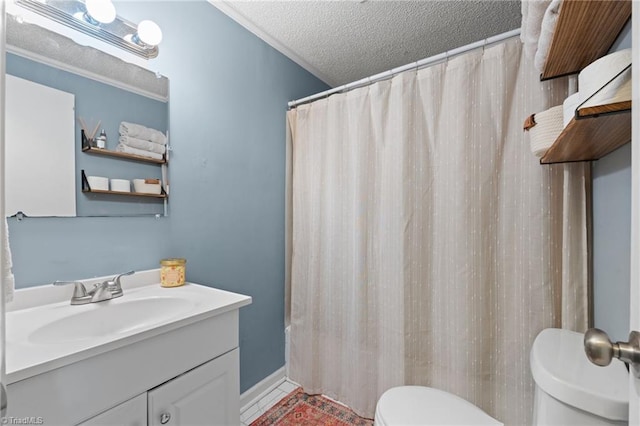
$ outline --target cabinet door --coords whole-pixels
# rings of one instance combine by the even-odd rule
[[[239,367],[238,348],[229,352],[182,375],[148,392],[148,425],[153,426],[161,425],[182,426],[187,426],[239,425]]]
[[[115,425],[124,426],[147,426],[147,394],[145,393],[133,398],[80,424],[79,426],[111,426]]]

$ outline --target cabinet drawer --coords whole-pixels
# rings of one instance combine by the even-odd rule
[[[134,398],[100,414],[77,426],[111,426],[115,425],[124,426],[147,426],[147,394],[144,393]]]

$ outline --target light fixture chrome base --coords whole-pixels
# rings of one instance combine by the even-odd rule
[[[85,19],[86,11],[85,2],[78,0],[73,0],[49,2],[44,2],[37,0],[15,0],[15,4],[19,6],[83,33],[122,49],[137,56],[147,59],[158,57],[158,47],[135,43],[134,38],[137,32],[137,25],[117,16],[113,22],[107,24],[94,22],[92,23]]]

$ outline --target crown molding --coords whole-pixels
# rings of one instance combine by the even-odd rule
[[[208,0],[208,2],[229,17],[287,57],[300,66],[331,87],[337,86],[328,76],[302,58],[258,25],[240,12],[227,0]]]

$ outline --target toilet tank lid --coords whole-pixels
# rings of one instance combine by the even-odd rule
[[[567,404],[585,411],[611,420],[622,421],[628,420],[628,405],[629,401],[628,384],[628,373],[623,363],[615,360],[607,367],[600,367],[593,364],[586,357],[583,344],[584,334],[568,330],[550,328],[542,331],[535,339],[531,349],[530,360],[532,374],[537,386],[542,390],[553,397]]]
[[[437,389],[420,386],[400,386],[388,390],[380,397],[376,409],[376,424],[392,426],[421,425],[449,425],[502,426],[502,423],[491,417],[479,408],[467,401],[455,395]]]

